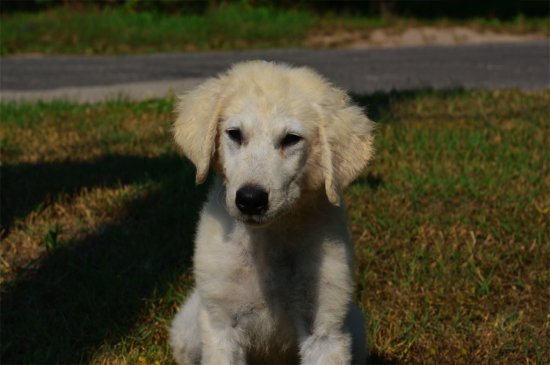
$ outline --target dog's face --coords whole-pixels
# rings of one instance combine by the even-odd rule
[[[270,101],[261,101],[251,96],[246,102],[229,105],[218,130],[218,157],[225,183],[225,203],[228,211],[233,217],[250,224],[266,224],[288,210],[300,197],[304,183],[302,179],[308,162],[312,131],[306,127],[307,123],[302,122],[299,115],[293,115],[287,110],[282,109]]]
[[[324,189],[330,202],[339,206],[341,190],[358,175],[371,156],[372,124],[359,108],[351,104],[345,93],[333,87],[311,70],[257,61],[237,64],[226,74],[203,83],[182,98],[178,106],[178,118],[174,126],[175,138],[185,154],[197,167],[197,183],[204,182],[211,164],[224,180],[226,209],[231,216],[248,224],[255,225],[267,224],[293,207],[306,191],[316,191]]]

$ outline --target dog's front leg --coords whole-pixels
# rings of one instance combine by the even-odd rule
[[[316,304],[312,309],[308,328],[302,334],[300,344],[300,354],[303,365],[347,365],[351,363],[352,338],[345,324],[346,316],[351,298],[352,288],[351,270],[345,245],[331,244],[324,247],[324,255],[320,263],[316,296],[315,300]]]
[[[244,350],[239,342],[239,335],[236,329],[228,323],[213,321],[211,316],[206,309],[202,309],[200,317],[201,332],[203,344],[203,355],[201,361],[203,365],[246,365],[246,355]]]
[[[317,318],[315,326],[311,334],[302,338],[300,345],[301,365],[350,365],[352,358],[352,341],[351,336],[343,324],[343,320],[339,323],[334,323],[329,326],[318,322],[324,322],[323,318]],[[332,317],[331,321],[336,319]]]

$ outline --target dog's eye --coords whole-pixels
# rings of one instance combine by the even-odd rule
[[[230,139],[239,144],[239,145],[242,144],[242,135],[240,130],[238,129],[228,129],[226,132]]]
[[[303,139],[301,136],[295,134],[289,133],[285,135],[281,142],[281,147],[285,148],[288,147],[295,145]]]

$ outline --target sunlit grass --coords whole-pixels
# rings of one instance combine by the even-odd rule
[[[351,227],[356,246],[356,298],[366,315],[370,351],[376,358],[401,363],[541,363],[550,359],[548,316],[550,274],[549,215],[548,136],[550,92],[525,93],[513,91],[476,92],[456,91],[435,93],[428,91],[355,96],[377,122],[376,156],[369,168],[346,192]],[[1,276],[2,280],[1,361],[7,363],[88,363],[105,364],[171,362],[165,329],[193,282],[190,270],[194,226],[206,187],[194,187],[193,167],[178,156],[168,129],[174,116],[172,100],[156,100],[136,103],[122,101],[91,105],[79,105],[61,102],[35,104],[1,104],[2,216]]]

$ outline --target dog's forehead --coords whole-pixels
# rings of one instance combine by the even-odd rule
[[[281,134],[287,132],[292,132],[304,135],[310,133],[311,123],[308,123],[304,115],[276,102],[271,102],[254,98],[249,98],[229,105],[224,112],[222,120],[225,128],[240,128],[247,132],[266,134]]]

